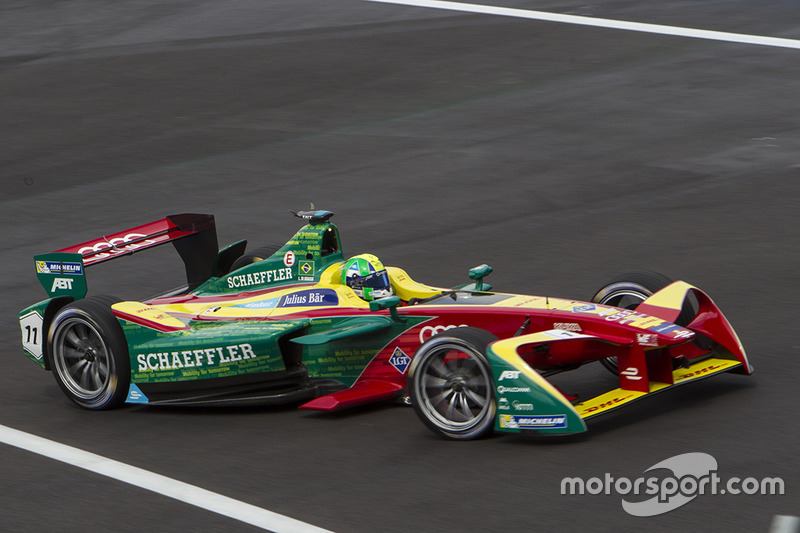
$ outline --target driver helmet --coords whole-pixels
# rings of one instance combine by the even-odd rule
[[[347,261],[342,271],[342,283],[352,288],[356,294],[366,301],[370,301],[391,296],[393,291],[386,269],[377,257],[371,254],[360,254]]]

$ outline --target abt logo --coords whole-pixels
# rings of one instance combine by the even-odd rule
[[[503,371],[498,379],[498,381],[502,381],[506,379],[518,379],[521,372],[522,371],[515,371],[505,370],[507,371]]]
[[[73,278],[55,278],[51,289],[51,293],[57,290],[72,290]]]

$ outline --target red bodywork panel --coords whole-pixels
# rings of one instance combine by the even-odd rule
[[[404,388],[404,384],[386,381],[364,380],[358,382],[350,388],[317,398],[300,406],[300,409],[331,411],[361,405],[367,403],[395,398]]]
[[[138,251],[195,234],[202,231],[214,228],[214,218],[210,215],[196,215],[188,214],[170,216],[163,219],[62,249],[56,251],[62,253],[77,253],[82,255],[84,266],[88,266],[112,259],[121,255],[131,254]]]

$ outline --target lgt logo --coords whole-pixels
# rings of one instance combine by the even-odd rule
[[[73,278],[55,278],[53,285],[51,289],[51,293],[57,290],[71,290],[72,288]]]
[[[498,381],[502,381],[506,379],[518,379],[521,372],[522,371],[517,371],[505,370],[507,371],[503,371],[498,380]]]
[[[398,346],[394,351],[393,354],[389,360],[389,363],[393,366],[402,374],[404,374],[411,360]]]

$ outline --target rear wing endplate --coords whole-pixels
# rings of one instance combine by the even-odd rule
[[[47,254],[38,255],[34,257],[38,280],[51,297],[70,296],[78,300],[85,296],[87,289],[84,272],[86,267],[167,243],[172,242],[184,262],[189,288],[197,287],[212,276],[218,248],[214,215],[203,214],[179,214],[92,240]]]

